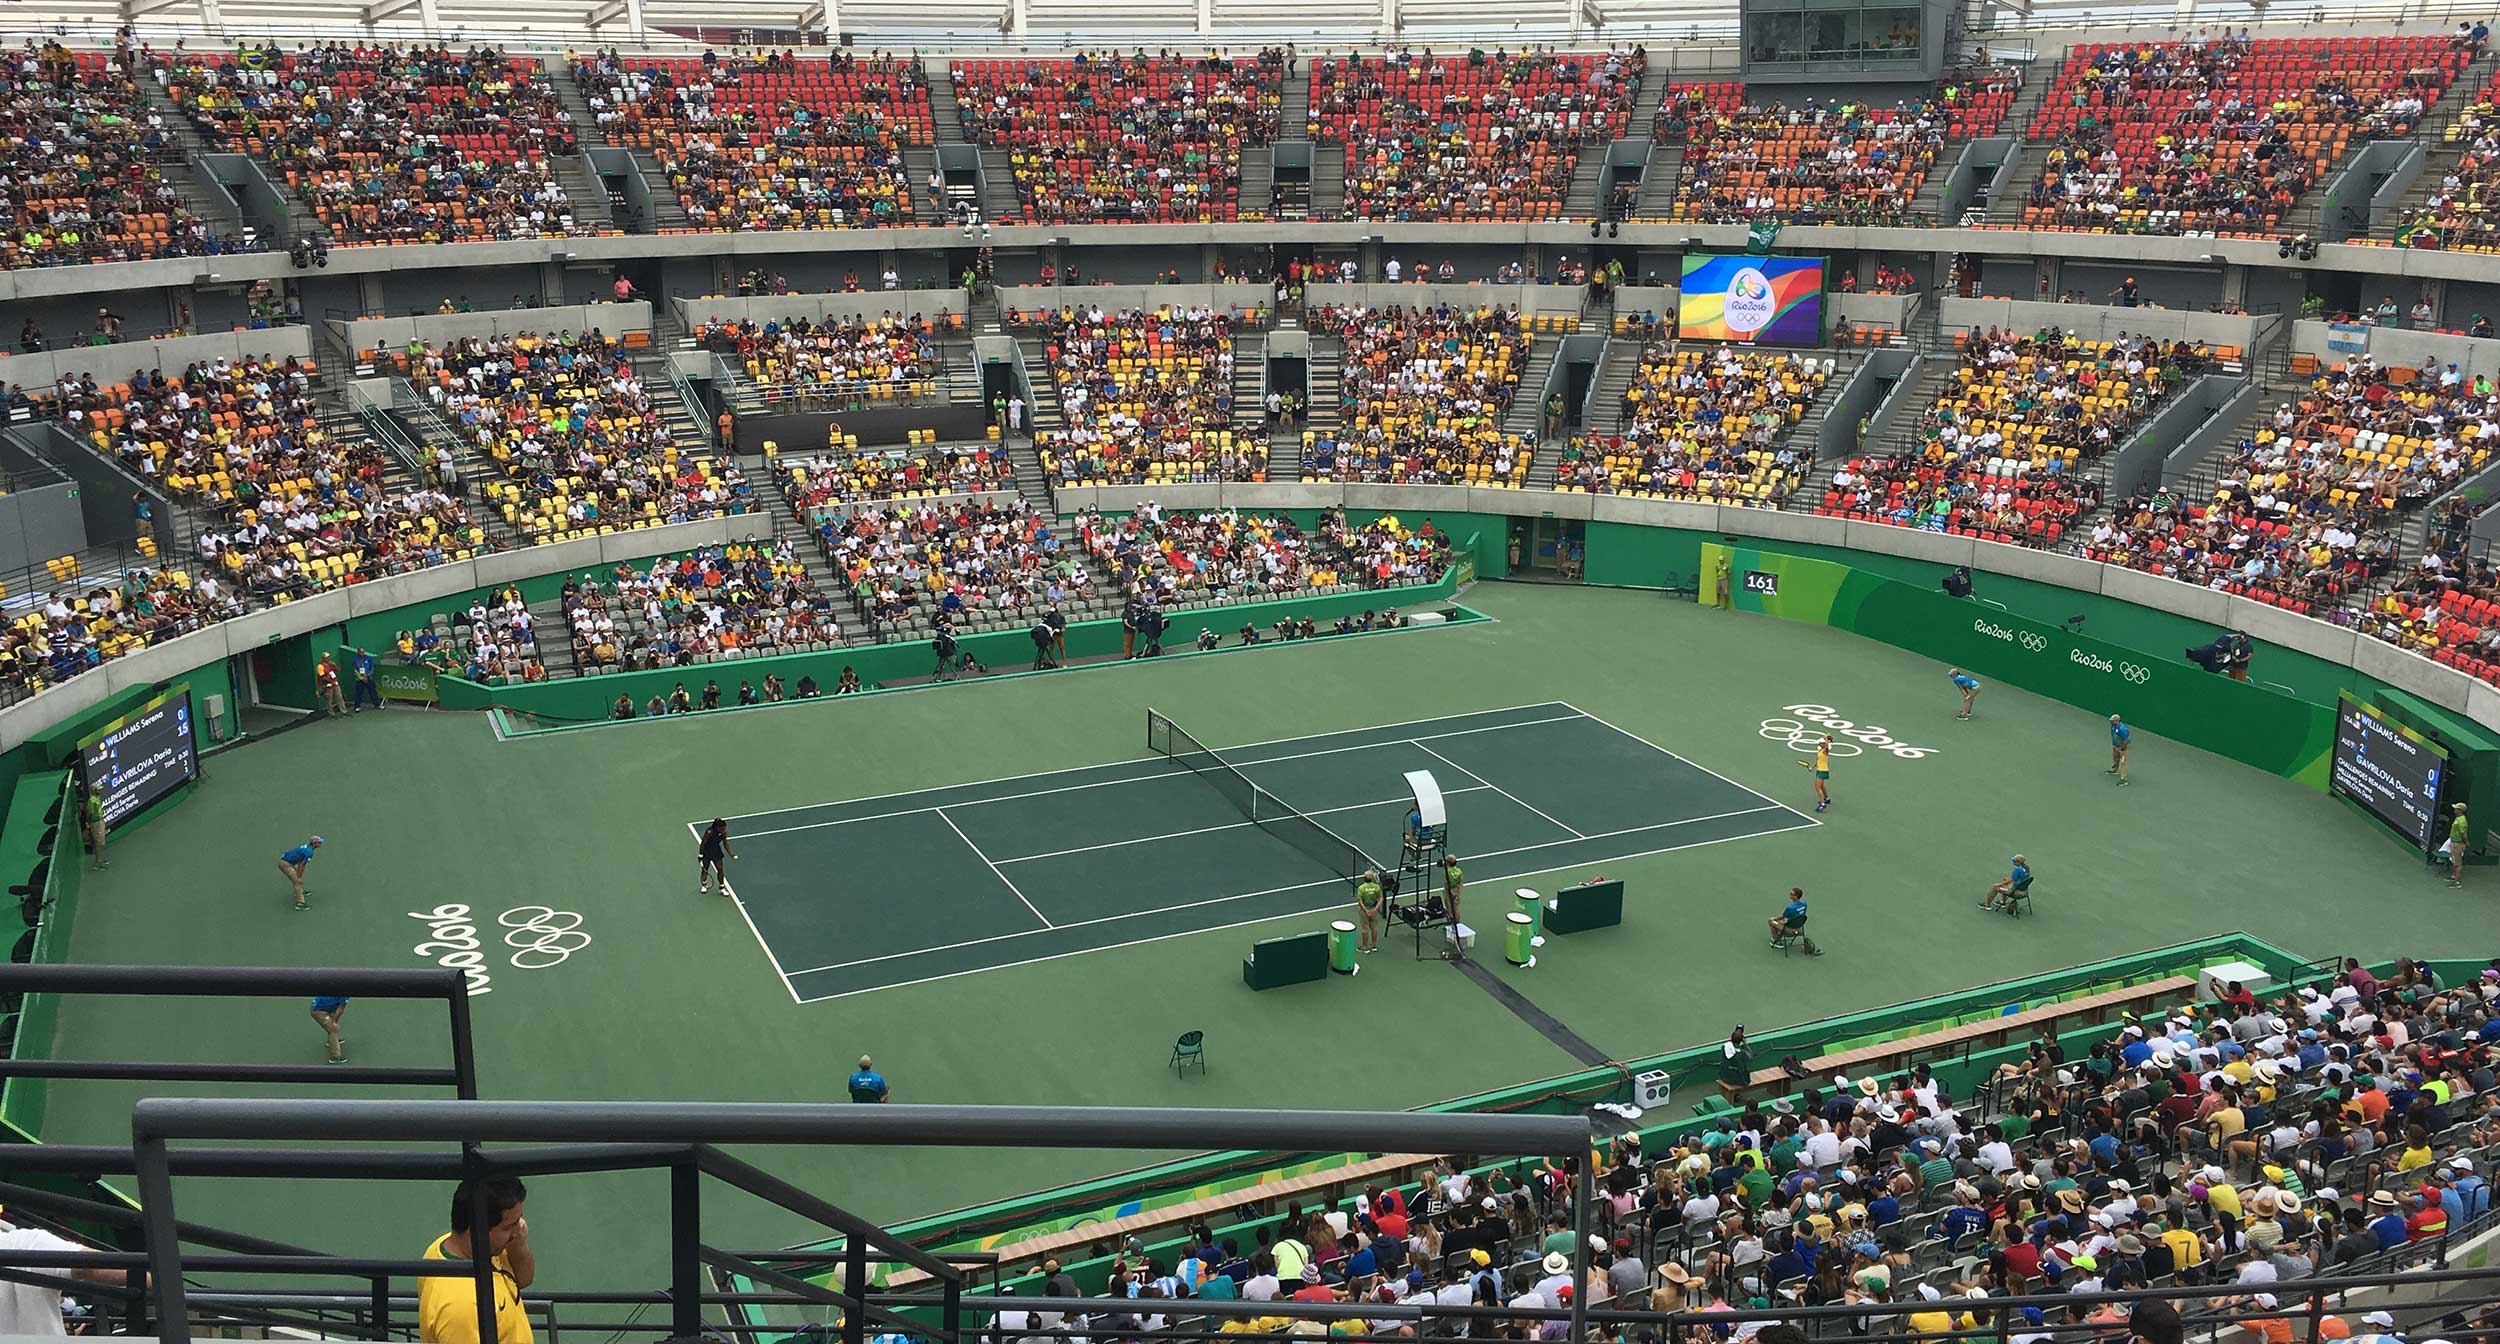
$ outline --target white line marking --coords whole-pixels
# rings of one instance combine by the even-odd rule
[[[1144,910],[1124,912],[1053,926],[1060,930],[1086,927],[1134,918],[1172,913],[1211,905],[1333,885],[1344,885],[1344,878],[1330,878],[1245,893],[1232,894]],[[994,935],[948,944],[921,948],[802,969],[794,975],[807,975],[930,953],[947,951],[1028,936],[1043,930],[1030,930]],[[1580,837],[1584,840],[1599,840],[1674,828],[1703,822],[1776,810],[1789,810],[1773,805],[1682,819]],[[1467,856],[1470,863],[1551,848],[1574,842],[1567,840],[1557,839],[1503,850],[1491,851]],[[1693,846],[1671,846],[1666,849],[1642,851],[1648,855]],[[1613,862],[1640,855],[1624,855],[1591,861]],[[1505,875],[1497,874],[1480,880],[1505,880]],[[1250,923],[1284,916],[1261,916]],[[1747,832],[1748,836],[1775,832]],[[1532,869],[1528,872],[1553,871],[1549,869]],[[1325,908],[1333,909],[1342,908],[1341,904]],[[1783,827],[1782,831],[1802,827]],[[1063,953],[1058,955],[1076,955],[1076,953]],[[1527,874],[1508,874],[1515,877]],[[1739,836],[1724,839],[1746,838]],[[1709,841],[1694,844],[1716,843]]]
[[[980,859],[1020,902],[1048,929],[1056,927],[1020,890],[1004,873],[996,862],[991,861],[978,845],[973,842],[947,814],[944,807],[932,809],[976,857]]]
[[[1554,702],[1572,710],[1576,715],[1592,721],[1645,747],[1683,763],[1750,795],[1788,811],[1802,820],[1816,826],[1824,824],[1821,819],[1777,801],[1762,793],[1679,754],[1657,745],[1610,722],[1566,702]]]
[[[1587,839],[1586,835],[1547,813],[1529,804],[1508,791],[1490,783],[1458,763],[1427,746],[1420,740],[1410,739],[1411,744],[1438,760],[1492,788],[1511,802],[1568,833],[1575,839]]]
[[[769,963],[795,1003],[803,1004],[807,1000],[801,999],[788,973],[784,970],[769,943],[763,936],[741,899],[737,897],[724,872],[721,884],[723,892],[729,897],[766,956]],[[688,822],[688,828],[700,842],[701,832],[696,823]]]
[[[1143,945],[1173,939],[1229,930],[1282,920],[1303,918],[1344,909],[1341,902],[1324,907],[1289,913],[1256,917],[1221,925],[1195,929],[1025,959],[885,984],[875,985],[828,995],[800,999],[802,1005],[831,1001],[862,994],[906,987],[1015,967],[1031,965],[1093,953]],[[1744,834],[1657,848],[1608,857],[1604,862],[1620,862],[1693,848],[1772,835],[1822,824],[1811,817],[1803,817],[1808,826],[1782,826],[1772,830],[1748,832]],[[1492,875],[1485,880],[1502,881],[1535,876],[1559,870],[1550,868]],[[1792,808],[1756,808],[1748,811],[1786,810],[1797,816]],[[938,951],[947,949],[937,948],[924,951]],[[1677,822],[1665,825],[1679,825],[1687,823]],[[813,972],[803,971],[798,974],[809,974]],[[1548,844],[1568,843],[1557,841]]]
[[[1175,765],[1166,758],[1154,757],[1142,761],[1114,763],[1118,765],[1135,765],[1149,768],[1150,773],[998,796],[974,798],[931,806],[800,824],[745,833],[740,838],[749,839],[813,829],[889,819],[951,808],[967,808],[1071,792],[1155,782],[1176,777],[1188,768]],[[1253,767],[1332,755],[1418,744],[1423,741],[1543,724],[1575,721],[1582,716],[1575,714],[1429,735],[1422,739],[1395,739],[1245,761],[1230,761],[1236,766]],[[917,792],[934,793],[974,787],[979,785],[960,785]],[[1238,749],[1222,747],[1219,752],[1230,752]],[[1098,766],[1085,769],[1111,768]]]
[[[804,812],[856,803],[881,801],[986,784],[997,785],[1083,772],[1144,764],[1161,758],[1133,758],[1043,771],[959,785],[907,790],[823,803],[773,809],[747,814],[732,814],[726,819],[734,821]],[[1531,710],[1571,707],[1558,702],[1539,702],[1386,724],[1309,734],[1227,746],[1217,750],[1232,752],[1259,747],[1426,724],[1440,723]],[[1122,663],[1109,665],[1129,666],[1134,664]]]
[[[1104,843],[996,860],[1000,864],[1023,863],[1075,854],[1149,843],[1257,826],[1255,821],[1242,821],[1220,825]],[[1304,815],[1324,816],[1408,802],[1407,796],[1319,810]],[[1445,796],[1484,791],[1493,787],[1487,784],[1479,788],[1466,788],[1446,791]]]

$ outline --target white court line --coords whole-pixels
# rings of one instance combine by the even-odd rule
[[[1592,714],[1566,702],[1554,702],[1572,710],[1578,716],[1595,722],[1652,750],[1688,765],[1737,789],[1783,809],[1813,825],[1819,826],[1823,824],[1821,819],[1779,802],[1754,789],[1634,734],[1601,717]]]
[[[784,970],[769,943],[761,934],[747,909],[724,874],[721,883],[722,890],[733,902],[750,932],[764,952],[769,963],[795,1003],[806,1003],[798,994],[788,973]],[[701,832],[697,824],[689,821],[688,828],[700,842]]]
[[[732,814],[726,819],[735,821],[810,811],[862,802],[872,802],[983,785],[1009,784],[1021,781],[1147,763],[1161,758],[1133,758],[1036,772],[966,784],[907,790],[823,803],[773,809],[747,814]],[[1521,711],[1571,707],[1560,702],[1539,702],[1364,727],[1298,735],[1221,747],[1219,751],[1234,752],[1259,747],[1426,724],[1447,722]],[[1389,739],[1387,744],[1392,744],[1398,739]],[[1573,708],[1575,716],[1582,713]]]
[[[1344,909],[1343,902],[1337,902],[1327,906],[1301,911],[1259,916],[1226,924],[1182,931],[1161,935],[1006,962],[909,980],[869,986],[828,995],[799,999],[802,1005],[831,1001],[856,995],[906,987],[1015,967],[1031,965],[1099,952],[1144,945],[1167,940],[1235,929],[1286,919],[1305,918]],[[1751,839],[1821,824],[1817,819],[1796,814],[1792,808],[1766,807],[1746,810],[1752,812],[1784,810],[1801,817],[1808,826],[1782,826],[1772,830],[1748,832],[1744,834],[1657,848],[1609,857],[1605,862],[1616,862],[1735,841]],[[1554,869],[1532,869],[1524,871],[1489,875],[1485,880],[1502,881],[1531,876]],[[1668,826],[1688,824],[1684,822],[1664,823]],[[947,948],[932,948],[921,951],[943,951]],[[1569,843],[1555,840],[1547,845]],[[993,939],[974,940],[974,943],[987,942]],[[816,970],[839,969],[835,967],[823,967]],[[1305,886],[1327,885],[1323,883],[1305,884]],[[917,952],[893,955],[917,955]],[[812,971],[802,971],[797,974],[810,974]],[[1733,813],[1724,815],[1743,815],[1747,813]],[[1286,888],[1278,890],[1294,890],[1300,888]],[[1129,918],[1125,915],[1111,918]],[[972,944],[959,944],[953,946],[967,946]],[[1062,927],[1079,927],[1074,924]]]
[[[1242,821],[1221,825],[1015,857],[996,860],[1000,864],[1020,863],[1069,855],[1155,842],[1257,826],[1256,821]],[[1309,816],[1324,816],[1411,801],[1407,795],[1397,798],[1367,802],[1304,813]],[[1484,791],[1493,786],[1485,785],[1479,788],[1468,788],[1445,791],[1445,796]]]
[[[1123,912],[1055,926],[1059,930],[1079,928],[1145,916],[1174,913],[1210,905],[1332,885],[1344,885],[1346,878],[1330,878],[1257,891],[1220,896],[1144,910]],[[806,968],[793,974],[804,975],[848,968],[907,957],[954,950],[1038,934],[1042,930],[1031,930],[992,935],[955,943],[914,949],[844,962]],[[1584,840],[1605,839],[1668,829],[1732,817],[1750,815],[1766,811],[1786,810],[1773,805],[1682,819],[1580,837]],[[1503,850],[1492,851],[1466,856],[1469,863],[1520,854],[1571,843],[1569,840],[1557,839]],[[1688,845],[1641,852],[1645,854],[1661,853],[1674,849],[1695,847]],[[1614,862],[1639,855],[1608,856],[1603,862]],[[1284,916],[1262,916],[1257,919],[1245,922],[1253,923]],[[1495,875],[1482,880],[1504,880],[1502,875]],[[1748,832],[1746,836],[1774,833],[1770,832]],[[1063,956],[1079,954],[1071,952],[1053,955]],[[1737,836],[1722,839],[1738,839],[1747,837]],[[1343,908],[1341,904],[1327,908]],[[1799,829],[1796,827],[1784,827],[1780,829]],[[1694,844],[1718,843],[1707,841]],[[1547,870],[1530,869],[1530,872]],[[972,972],[956,972],[963,975]],[[817,1000],[802,1000],[809,1003]]]
[[[1427,746],[1420,740],[1410,739],[1410,743],[1427,754],[1493,789],[1511,802],[1568,833],[1575,839],[1587,839],[1586,835],[1547,813],[1527,803],[1508,791],[1492,784],[1465,767]]]
[[[938,805],[808,823],[745,833],[741,838],[752,839],[798,831],[891,819],[953,808],[967,808],[1071,792],[1155,782],[1174,777],[1188,769],[1166,758],[1156,757],[1135,764],[1155,767],[1150,773],[1083,784],[1065,785],[1021,793],[969,799]],[[1414,745],[1425,741],[1544,724],[1575,721],[1583,716],[1576,714],[1434,734],[1418,739],[1395,739],[1231,763],[1246,768],[1346,753]],[[1238,750],[1224,747],[1223,752]]]
[[[988,856],[953,821],[944,808],[932,809],[968,849],[975,854],[1028,910],[1048,929],[1056,927],[1020,890]]]

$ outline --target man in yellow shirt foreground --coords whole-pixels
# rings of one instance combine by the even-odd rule
[[[535,1279],[535,1264],[524,1216],[525,1187],[517,1178],[491,1177],[481,1181],[487,1214],[487,1244],[494,1268],[496,1340],[499,1344],[533,1344],[533,1333],[519,1296]],[[419,1285],[419,1339],[427,1344],[480,1344],[474,1279],[467,1276],[424,1276]],[[472,1254],[472,1184],[464,1180],[454,1192],[450,1212],[450,1232],[430,1243],[420,1258],[468,1263]]]

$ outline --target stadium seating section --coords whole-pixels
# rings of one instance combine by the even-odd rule
[[[1253,434],[1236,441],[1233,425],[1233,320],[1223,313],[1167,307],[1159,311],[1011,314],[1009,320],[1037,326],[1069,428],[1037,434],[1036,446],[1053,485],[1263,479],[1266,445]]]
[[[1109,52],[1062,58],[957,61],[950,74],[968,139],[1006,151],[1025,219],[1052,222],[1230,222],[1241,218],[1242,151],[1278,136],[1283,60],[1150,57]]]
[[[1691,347],[1661,341],[1645,347],[1626,396],[1621,434],[1577,436],[1565,450],[1557,474],[1557,489],[1779,507],[1800,482],[1811,457],[1781,442],[1823,391],[1834,362],[1793,354]]]
[[[1314,60],[1311,69],[1308,132],[1313,139],[1345,147],[1345,208],[1350,215],[1372,219],[1537,220],[1558,217],[1581,147],[1601,146],[1622,134],[1646,60],[1632,55],[1523,53],[1441,58],[1409,54]]]
[[[2398,236],[2408,246],[2482,252],[2500,250],[2500,218],[2493,213],[2500,200],[2500,78],[2493,80],[2443,133],[2445,145],[2458,151],[2460,157],[2451,167],[2439,168],[2436,159],[2426,173],[2436,173],[2436,185],[2417,216],[2407,222]]]
[[[334,237],[347,242],[439,242],[560,236],[580,232],[552,158],[576,152],[575,132],[539,62],[485,48],[462,50],[333,45],[293,51],[160,56],[158,72],[212,149],[253,154],[282,168],[285,183],[304,198]]]
[[[134,570],[116,581],[79,590],[74,586],[54,591],[22,612],[11,613],[0,627],[0,702],[12,702],[160,640],[187,633],[244,612],[245,602],[235,588],[205,571],[196,578],[186,569]]]
[[[842,640],[832,601],[798,558],[794,538],[782,537],[770,543],[742,543],[619,566],[603,581],[569,581],[561,597],[575,667],[584,675],[676,666],[825,647]]]
[[[790,506],[802,522],[817,522],[835,506],[856,502],[995,492],[1013,492],[1016,487],[1014,464],[1004,449],[993,445],[861,448],[854,434],[830,451],[797,459],[783,456],[776,460],[777,479]]]
[[[568,339],[527,334],[489,339],[470,338],[407,358],[410,375],[500,477],[485,488],[507,522],[532,541],[558,540],[656,520],[675,521],[749,511],[751,494],[735,462],[681,454],[622,344],[595,331]]]
[[[861,505],[819,516],[813,528],[817,544],[848,586],[854,609],[871,633],[926,633],[942,611],[959,628],[985,628],[988,623],[1031,618],[1052,605],[1066,605],[1091,595],[1095,582],[1078,555],[1065,548],[1048,521],[1016,501],[995,504],[966,499]]]
[[[1287,518],[1237,512],[1189,512],[1142,505],[1124,517],[1109,518],[1089,509],[1077,522],[1079,541],[1118,591],[1141,593],[1163,606],[1202,596],[1236,601],[1432,582],[1447,567],[1450,551],[1449,540],[1426,524],[1413,529],[1390,517],[1351,527],[1340,510],[1325,511],[1316,529],[1305,530]]]
[[[1534,452],[1534,442],[1502,431],[1502,419],[1515,398],[1531,339],[1517,314],[1488,306],[1469,311],[1442,306],[1429,309],[1322,309],[1309,316],[1313,332],[1337,336],[1344,343],[1340,424],[1332,432],[1304,431],[1301,473],[1305,480],[1351,480],[1516,486],[1522,483]]]
[[[2024,226],[2157,234],[2262,232],[2280,221],[2302,192],[2327,174],[2353,137],[2403,137],[2469,60],[2469,53],[2443,38],[2389,36],[2078,45],[2061,64],[2028,133],[2045,150],[2044,171],[2023,210]]]
[[[47,45],[0,63],[0,149],[8,168],[0,180],[0,220],[6,221],[0,256],[12,268],[216,253],[235,249],[234,240],[211,234],[190,212],[158,164],[181,161],[180,147],[148,116],[139,87],[110,56]]]
[[[2054,332],[2029,338],[1991,331],[1961,334],[1962,360],[1939,399],[1922,414],[1915,451],[1853,457],[1827,489],[1817,512],[2043,547],[2058,544],[2076,516],[2100,504],[2103,486],[2087,466],[2118,445],[2185,376],[2159,341],[2081,341]]]
[[[598,131],[614,143],[654,155],[695,228],[740,230],[863,227],[914,221],[914,202],[902,150],[933,143],[933,115],[925,78],[916,60],[878,56],[858,57],[845,52],[830,61],[788,55],[741,58],[628,58],[610,52],[579,58],[573,75],[590,100]]]
[[[941,369],[935,326],[925,319],[914,321],[890,314],[879,319],[815,322],[804,318],[766,323],[709,321],[693,330],[697,345],[728,357],[752,381],[767,392],[830,395],[861,399],[932,395]]]
[[[1671,219],[1718,223],[1746,222],[1764,215],[1799,224],[1904,222],[1913,217],[1912,205],[1946,143],[1993,133],[2014,100],[2019,81],[2012,74],[1988,73],[1947,82],[1933,95],[1884,107],[1853,101],[1798,106],[1747,101],[1739,84],[1671,86],[1655,132],[1660,139],[1687,143]]]
[[[2161,494],[2134,499],[2114,512],[2106,536],[2098,527],[2086,555],[2216,588],[2304,612],[2341,605],[2361,587],[2389,574],[2397,561],[2396,522],[2489,461],[2500,446],[2500,426],[2490,413],[2488,380],[2446,385],[2411,368],[2384,368],[2361,361],[2320,372],[2304,395],[2277,406],[2271,421],[2232,451],[2208,500]],[[2419,620],[2421,603],[2407,615]]]

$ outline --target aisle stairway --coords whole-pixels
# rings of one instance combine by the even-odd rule
[[[1542,441],[1543,402],[1547,380],[1562,346],[1561,340],[1553,337],[1534,338],[1517,386],[1517,395],[1502,424],[1503,432],[1534,441]]]

